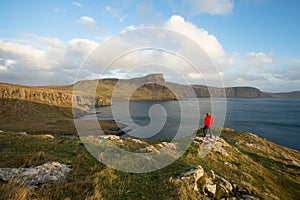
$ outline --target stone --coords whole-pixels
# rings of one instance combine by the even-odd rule
[[[46,135],[42,135],[42,138],[45,139],[54,139],[54,136],[49,134],[44,134]]]
[[[143,144],[146,143],[142,141],[137,139],[132,138],[131,141],[138,144]]]
[[[159,153],[159,151],[153,146],[151,145],[144,148],[141,148],[139,151],[143,153],[150,152],[155,152]]]
[[[20,135],[25,136],[29,135],[25,132],[18,132],[17,134]]]
[[[121,138],[119,136],[113,135],[103,135],[99,136],[100,139],[111,140],[118,140]]]
[[[200,165],[196,165],[181,173],[177,178],[183,181],[189,182],[192,186],[194,191],[198,191],[197,181],[202,177],[203,177],[204,173],[204,169]]]
[[[205,193],[207,194],[205,195],[212,196],[214,197],[216,193],[216,188],[217,190],[216,184],[205,184],[205,187],[204,185],[205,192],[209,192],[207,193],[209,194]]]
[[[0,168],[0,179],[4,180],[5,181],[12,181],[20,183],[27,185],[36,185],[46,183],[55,182],[59,182],[64,183],[68,174],[71,170],[71,166],[62,164],[58,162],[47,162],[47,163],[35,167],[23,168]]]
[[[229,157],[230,155],[228,153],[223,147],[228,147],[229,145],[226,141],[221,138],[218,138],[216,141],[216,142],[212,150],[221,154],[222,155],[226,157]]]
[[[5,131],[0,130],[0,133],[3,133]]]
[[[165,142],[160,143],[164,146],[162,147],[164,147],[171,150],[175,151],[176,149],[176,145],[173,143]]]
[[[201,142],[203,143],[205,139],[206,138],[202,137],[196,136],[194,139],[194,141]]]
[[[219,180],[218,183],[219,181],[219,186],[221,187],[228,193],[233,191],[233,187],[231,183],[227,180],[224,178],[220,176],[216,175],[217,179]]]
[[[197,146],[199,146],[204,143],[198,141],[194,141],[191,143]]]

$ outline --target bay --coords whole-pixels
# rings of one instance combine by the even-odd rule
[[[190,135],[198,128],[203,127],[203,121],[206,113],[211,112],[215,120],[215,125],[234,129],[239,131],[250,132],[280,145],[295,149],[300,150],[300,99],[274,98],[222,98],[218,99],[202,98],[186,99],[178,101],[132,101],[128,104],[125,102],[113,102],[113,106],[97,108],[97,118],[102,120],[109,119],[113,119],[117,122],[127,125],[126,130],[129,136],[148,140],[157,139],[171,139],[179,135],[179,137]],[[89,114],[81,118],[89,118]]]

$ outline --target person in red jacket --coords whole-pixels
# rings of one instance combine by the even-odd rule
[[[210,138],[212,138],[211,129],[212,125],[213,127],[214,120],[211,114],[208,112],[206,115],[205,120],[204,118],[204,123],[203,132],[205,138],[208,130],[209,134],[210,132]]]

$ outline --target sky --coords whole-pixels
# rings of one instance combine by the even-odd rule
[[[145,75],[151,73],[164,73],[167,81],[195,84],[207,84],[220,87],[245,86],[256,87],[266,92],[283,92],[300,90],[300,1],[296,0],[277,1],[271,0],[113,0],[62,1],[58,0],[2,0],[0,4],[1,8],[0,17],[0,82],[28,85],[48,85],[71,84],[81,79],[90,79],[107,77],[128,78]]]

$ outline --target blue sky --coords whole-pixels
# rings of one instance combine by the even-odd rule
[[[204,73],[204,79],[216,86],[221,86],[217,79],[222,78],[225,86],[253,86],[269,92],[300,90],[300,2],[296,0],[277,1],[273,0],[167,0],[156,1],[118,0],[113,1],[103,0],[74,1],[48,0],[41,1],[35,0],[20,1],[14,0],[2,0],[0,16],[0,82],[6,82],[30,85],[63,84],[74,83],[80,65],[93,49],[105,41],[127,30],[134,30],[144,27],[159,27],[175,31],[188,37],[200,45],[217,66],[219,71],[218,77],[213,77],[210,72]],[[194,84],[203,82],[193,72],[185,73],[187,69],[177,69]],[[124,69],[115,67],[110,73],[116,76],[121,76],[120,73],[112,73]],[[86,78],[95,77],[96,72],[91,70]],[[168,81],[177,81],[174,77],[170,76]],[[122,62],[123,66],[132,64]]]

